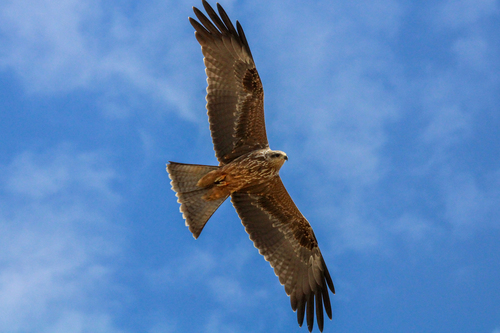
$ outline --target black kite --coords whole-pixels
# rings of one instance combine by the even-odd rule
[[[235,28],[223,8],[217,3],[219,15],[203,0],[203,5],[210,19],[196,8],[192,8],[199,21],[189,18],[195,30],[195,35],[202,48],[208,78],[207,105],[211,134],[219,166],[192,165],[170,162],[167,167],[173,189],[181,205],[180,209],[193,236],[197,238],[208,220],[217,209],[229,196],[249,235],[255,246],[273,268],[290,299],[292,309],[297,312],[298,323],[301,327],[306,313],[309,332],[313,327],[315,306],[318,328],[323,331],[323,305],[330,320],[332,316],[328,288],[334,293],[334,286],[310,224],[295,205],[280,179],[279,170],[288,158],[284,152],[270,150],[266,134],[264,118],[264,98],[263,87],[244,33],[238,21]]]

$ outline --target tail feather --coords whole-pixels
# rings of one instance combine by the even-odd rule
[[[172,189],[177,193],[178,201],[181,205],[180,210],[194,238],[198,238],[205,225],[209,219],[218,208],[227,198],[227,196],[222,198],[211,201],[206,200],[202,198],[211,188],[201,188],[197,186],[198,181],[209,172],[220,168],[216,166],[196,165],[171,162],[166,166],[171,180]]]

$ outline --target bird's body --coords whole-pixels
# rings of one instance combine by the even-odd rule
[[[181,205],[180,209],[193,236],[197,238],[212,215],[229,196],[249,236],[264,257],[271,265],[290,298],[292,309],[297,312],[298,322],[301,326],[306,315],[309,332],[313,327],[315,307],[319,330],[323,330],[323,306],[330,320],[332,315],[328,289],[335,293],[332,281],[311,226],[294,203],[284,186],[279,175],[279,170],[288,158],[286,153],[269,149],[264,119],[264,94],[262,84],[243,30],[237,21],[236,29],[221,6],[217,3],[219,15],[203,0],[203,5],[211,20],[197,9],[193,8],[199,21],[189,18],[196,31],[195,35],[202,48],[208,78],[207,105],[211,133],[219,166],[194,165],[170,162],[167,167],[173,189]]]
[[[269,182],[279,174],[279,170],[287,158],[286,154],[280,151],[273,151],[269,149],[260,149],[262,150],[253,151],[239,157],[227,164],[222,166],[218,169],[210,172],[204,176],[198,181],[197,186],[201,188],[210,188],[210,190],[203,198],[209,201],[226,197],[237,191],[248,191],[261,185]]]

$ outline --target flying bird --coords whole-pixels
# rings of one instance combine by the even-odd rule
[[[219,166],[196,165],[170,162],[167,167],[172,187],[181,205],[180,210],[194,238],[198,238],[207,221],[222,203],[229,197],[254,245],[273,268],[290,299],[292,309],[297,312],[298,323],[301,327],[306,315],[309,332],[313,329],[315,307],[318,327],[322,332],[324,324],[323,307],[331,320],[332,312],[328,289],[335,293],[334,286],[311,226],[294,203],[282,182],[278,172],[288,158],[284,152],[270,149],[266,133],[264,117],[264,91],[246,37],[238,20],[235,27],[222,7],[217,3],[218,15],[207,2],[202,0],[209,19],[198,9],[193,7],[197,20],[189,18],[203,53],[208,83],[206,100],[211,134]]]

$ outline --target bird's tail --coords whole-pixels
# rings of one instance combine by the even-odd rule
[[[172,189],[176,192],[176,196],[178,197],[178,201],[181,205],[180,210],[183,215],[187,225],[195,238],[198,238],[205,225],[209,219],[218,208],[227,198],[227,196],[213,200],[207,200],[202,197],[212,189],[196,186],[199,180],[208,173],[219,168],[216,166],[196,165],[171,162],[167,165],[167,171],[171,180]]]

